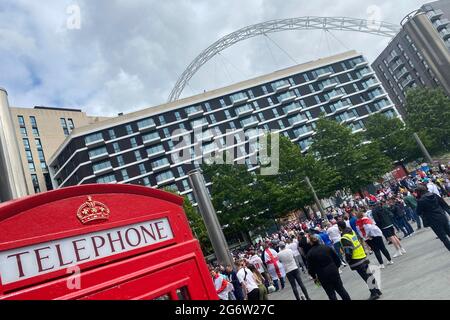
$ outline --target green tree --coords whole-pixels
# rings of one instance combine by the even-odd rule
[[[380,178],[391,169],[391,161],[380,150],[380,146],[375,142],[365,143],[362,134],[358,133],[353,134],[350,128],[335,121],[321,117],[317,123],[316,134],[313,139],[313,143],[311,147],[311,151],[315,156],[324,161],[339,174],[340,179],[336,186],[336,190],[350,189],[353,193],[357,191]]]
[[[367,118],[365,125],[366,129],[365,136],[368,140],[377,142],[385,155],[390,158],[393,163],[399,163],[408,162],[416,159],[421,156],[420,152],[412,135],[414,133],[398,118],[390,118],[383,114],[379,113],[375,113]]]
[[[213,253],[211,241],[210,242],[206,227],[202,218],[200,214],[196,208],[192,204],[188,197],[184,195],[183,200],[183,208],[186,215],[192,231],[195,236],[199,242],[203,252],[206,255]],[[165,188],[163,190],[174,194],[178,194],[177,191],[170,188]]]
[[[406,108],[406,122],[411,129],[418,134],[428,149],[430,153],[437,154],[445,152],[450,150],[450,99],[441,89],[419,88],[407,90],[405,110]]]

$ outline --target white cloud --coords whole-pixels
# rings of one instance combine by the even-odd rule
[[[41,1],[3,0],[0,10],[0,85],[8,89],[11,104],[17,106],[48,105],[66,107],[80,107],[90,114],[111,115],[163,103],[179,76],[196,55],[220,37],[248,25],[268,20],[304,16],[346,16],[369,19],[374,16],[379,16],[385,21],[397,23],[409,12],[419,7],[424,1],[414,0],[389,1],[374,0],[370,1],[348,0],[335,1],[323,0],[308,1],[288,0],[279,1],[259,0],[224,0],[220,1],[192,0],[149,1],[145,0],[103,0],[91,1],[47,0],[44,6]],[[193,78],[183,92],[184,96],[198,93],[279,69],[294,64],[271,40],[258,37],[237,44],[210,60]],[[324,31],[311,30],[274,33],[269,36],[300,63],[350,49],[355,49],[363,53],[372,61],[384,47],[389,39],[360,33],[337,32],[326,35]],[[68,16],[66,12],[67,6],[78,4],[81,10],[81,30],[69,30],[65,27]],[[374,15],[373,8],[379,8]]]

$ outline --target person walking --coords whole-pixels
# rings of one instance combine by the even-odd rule
[[[369,286],[370,296],[367,300],[374,300],[378,299],[383,293],[379,290],[378,283],[369,270],[369,261],[361,243],[359,241],[357,236],[352,229],[346,226],[345,222],[341,221],[337,223],[341,233],[341,241],[343,249],[345,254],[346,260],[351,270],[355,270],[365,282]]]
[[[329,237],[333,244],[333,248],[334,248],[344,267],[346,266],[345,261],[342,255],[342,248],[340,240],[341,240],[341,234],[337,225],[337,221],[333,219],[332,221],[331,219],[330,225],[327,229],[327,233]]]
[[[289,248],[288,249],[283,241],[279,243],[280,250],[278,254],[278,257],[281,263],[285,266],[286,276],[290,284],[295,296],[297,300],[301,300],[300,296],[297,289],[297,284],[299,285],[303,293],[307,300],[310,300],[307,290],[302,281],[298,265],[297,264],[293,252]]]
[[[381,202],[377,203],[372,201],[368,203],[372,211],[372,215],[376,224],[381,230],[385,238],[393,244],[397,252],[393,256],[393,258],[400,256],[407,252],[402,246],[398,238],[395,233],[392,219],[390,213],[387,208],[383,207]]]
[[[259,300],[269,300],[268,295],[268,290],[264,283],[266,281],[265,280],[261,274],[255,266],[251,264],[246,265],[251,272],[258,286],[259,290]]]
[[[260,290],[251,270],[247,268],[244,260],[238,260],[236,263],[236,268],[238,269],[237,276],[241,285],[243,289],[244,295],[248,300],[259,300],[260,296]]]
[[[318,237],[314,235],[309,236],[311,247],[307,254],[308,272],[316,284],[320,284],[328,296],[329,300],[337,300],[336,292],[340,296],[342,300],[352,300],[344,287],[339,272],[339,268],[341,264],[341,261],[336,252],[328,246],[320,244]]]
[[[404,207],[404,206],[398,199],[392,198],[388,200],[388,204],[390,209],[394,216],[394,218],[399,228],[404,234],[404,238],[407,238],[411,236],[414,232],[414,231],[410,224],[407,222],[406,217],[406,213]]]
[[[241,284],[240,284],[236,271],[234,271],[231,265],[227,265],[225,271],[225,273],[233,286],[233,293],[235,297],[235,299],[240,301],[245,299],[244,298],[244,297]]]
[[[211,270],[211,275],[213,279],[214,285],[217,293],[220,300],[229,300],[229,296],[230,292],[232,292],[233,288],[232,284],[225,279],[225,278],[221,276],[219,268],[217,268]]]
[[[361,236],[371,248],[375,254],[375,255],[380,266],[383,270],[385,268],[382,257],[381,253],[388,259],[387,265],[393,264],[391,257],[387,249],[384,244],[382,236],[383,236],[382,232],[379,227],[375,225],[371,219],[367,217],[363,211],[359,211],[357,215],[358,219],[356,223]]]
[[[298,267],[301,268],[302,272],[305,272],[305,267],[303,263],[298,245],[298,241],[294,242],[293,240],[288,238],[286,242],[287,243],[286,245],[292,252],[294,256],[294,258]],[[292,237],[295,239],[295,236]]]
[[[417,214],[422,217],[424,224],[430,226],[438,238],[442,241],[446,248],[450,251],[450,228],[449,219],[447,214],[450,214],[450,207],[441,197],[429,191],[427,187],[423,185],[419,185],[416,190],[419,197],[417,204]]]
[[[417,201],[415,197],[409,192],[406,190],[403,194],[403,200],[406,206],[410,208],[412,212],[412,216],[415,221],[417,225],[417,230],[420,230],[422,227],[421,219],[417,214],[416,212],[417,208]]]
[[[266,243],[265,248],[263,255],[264,260],[263,261],[266,265],[269,273],[272,278],[276,291],[280,290],[279,280],[281,284],[281,289],[284,289],[285,285],[285,280],[284,282],[285,274],[285,270],[283,264],[279,262],[278,253],[274,249],[270,248],[269,243]]]

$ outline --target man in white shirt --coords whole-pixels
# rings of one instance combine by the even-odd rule
[[[333,243],[333,246],[340,259],[342,262],[343,266],[346,266],[344,259],[342,256],[341,252],[341,248],[342,246],[340,241],[341,239],[341,234],[336,221],[335,219],[331,220],[331,226],[328,227],[326,231],[330,239]]]
[[[288,248],[286,246],[284,242],[280,242],[279,246],[281,251],[277,254],[280,261],[284,266],[286,271],[286,275],[290,283],[295,296],[297,300],[301,300],[297,288],[297,282],[301,289],[306,299],[310,300],[308,293],[301,279],[300,272],[297,265],[293,252]]]
[[[284,289],[285,285],[285,275],[286,277],[285,269],[282,263],[280,263],[277,252],[273,249],[266,242],[264,253],[263,252],[264,261],[267,266],[268,271],[273,281],[273,282],[277,292],[280,289],[279,284],[279,280],[281,283],[281,289]]]
[[[238,268],[237,276],[239,281],[241,284],[244,292],[244,296],[247,296],[247,300],[259,300],[259,288],[257,283],[254,277],[253,278],[253,274],[245,265],[245,264],[244,260],[241,260],[236,263],[236,265]]]
[[[302,261],[300,252],[298,246],[298,241],[296,242],[290,239],[288,239],[286,244],[287,248],[291,250],[292,252],[297,265],[297,267],[301,268],[303,272],[305,272],[305,268]]]

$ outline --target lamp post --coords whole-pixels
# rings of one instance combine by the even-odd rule
[[[204,179],[200,169],[194,169],[188,173],[190,183],[192,187],[199,209],[201,215],[205,223],[206,228],[218,262],[222,265],[229,265],[233,267],[233,260],[229,251],[227,243],[221,227],[215,210],[212,204],[207,188],[206,188]]]
[[[430,169],[433,164],[433,161],[428,151],[425,146],[422,142],[420,138],[417,133],[413,133],[413,136],[417,144],[424,156],[427,161],[430,165]]]
[[[306,182],[309,188],[310,188],[314,198],[314,200],[321,214],[321,218],[323,219],[327,219],[325,212],[320,202],[319,198],[318,198],[314,188],[312,185],[308,176],[306,176],[305,179]]]

